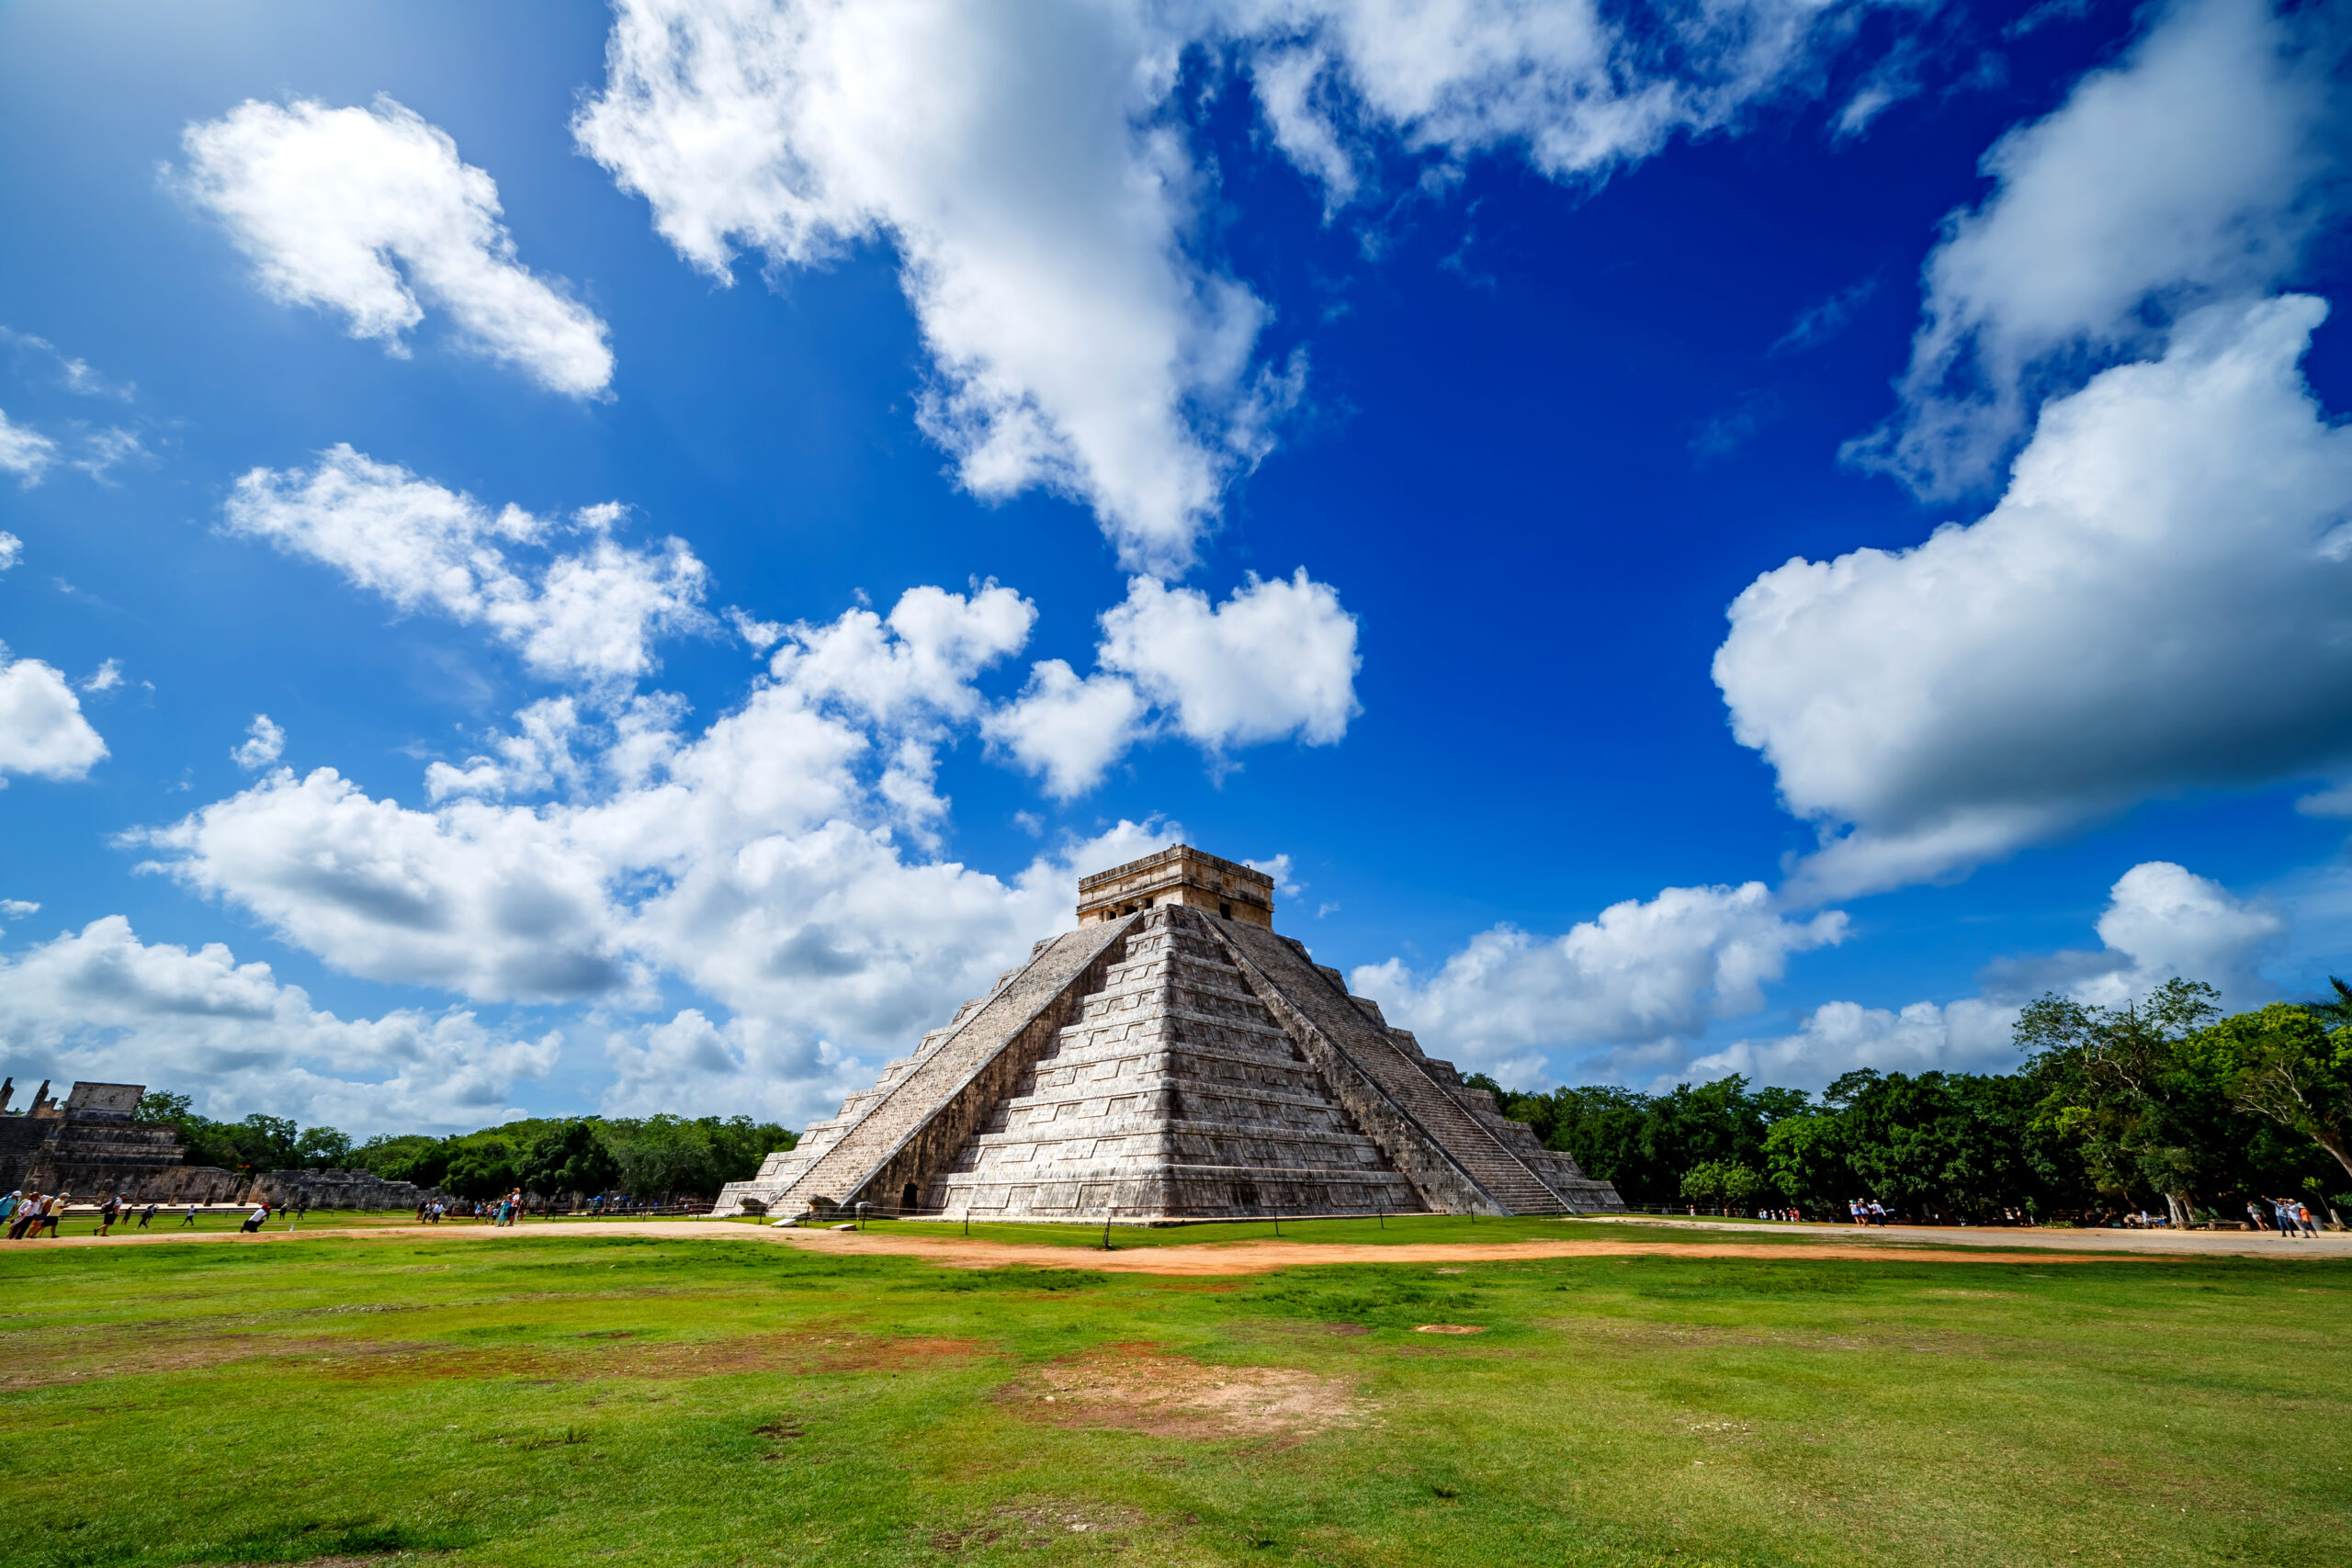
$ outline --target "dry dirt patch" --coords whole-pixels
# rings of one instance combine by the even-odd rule
[[[1053,1537],[1069,1534],[1104,1534],[1117,1540],[1120,1533],[1143,1524],[1145,1517],[1140,1510],[1090,1502],[1053,1502],[1000,1507],[985,1522],[960,1529],[939,1529],[929,1532],[928,1545],[947,1553],[1004,1542],[1033,1550],[1051,1545]]]
[[[1364,1409],[1348,1382],[1294,1369],[1213,1366],[1141,1348],[1110,1347],[1068,1361],[1047,1364],[1007,1388],[1004,1395],[1027,1417],[1063,1427],[1129,1430],[1151,1435],[1192,1438],[1266,1437],[1295,1438],[1359,1421]]]
[[[1413,1332],[1428,1334],[1449,1335],[1474,1335],[1486,1332],[1484,1325],[1470,1325],[1442,1324],[1415,1325]]]

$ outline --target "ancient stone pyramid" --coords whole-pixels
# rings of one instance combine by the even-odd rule
[[[808,1134],[795,1150],[770,1156],[756,1177],[723,1190],[718,1213],[820,1214],[865,1202],[874,1213],[1083,1222],[1410,1212],[1552,1213],[1624,1207],[1611,1184],[1588,1179],[1567,1156],[1540,1148],[1525,1126],[1500,1117],[1487,1094],[1465,1088],[1451,1064],[1426,1057],[1409,1032],[1387,1026],[1376,1003],[1350,996],[1340,972],[1314,964],[1303,945],[1272,930],[1272,880],[1252,869],[1181,846],[1081,880],[1078,929],[1038,943],[1027,965],[1012,971]]]

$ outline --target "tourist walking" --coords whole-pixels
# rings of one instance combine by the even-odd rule
[[[250,1213],[241,1226],[241,1234],[256,1234],[270,1215],[270,1206],[266,1201],[263,1201]]]
[[[197,1226],[199,1205],[198,1201],[192,1200],[188,1204],[180,1229]]]
[[[2293,1207],[2294,1215],[2305,1234],[2315,1240],[2319,1233],[2312,1215],[2307,1204],[2298,1201]]]
[[[59,1193],[51,1197],[45,1205],[40,1225],[46,1228],[48,1235],[54,1240],[58,1235],[58,1228],[62,1219],[71,1196],[67,1193]],[[36,1227],[36,1237],[40,1233],[40,1228]]]
[[[2260,1210],[2255,1201],[2249,1199],[2245,1205],[2252,1227],[2259,1232],[2268,1228],[2263,1222]]]
[[[160,1201],[152,1201],[147,1204],[139,1220],[138,1229],[146,1230],[159,1211]]]
[[[2286,1201],[2275,1198],[2266,1200],[2271,1206],[2276,1224],[2283,1239],[2301,1239],[2297,1231],[2290,1206]]]
[[[110,1196],[102,1200],[98,1212],[98,1224],[96,1235],[103,1237],[108,1235],[119,1211],[117,1201]]]

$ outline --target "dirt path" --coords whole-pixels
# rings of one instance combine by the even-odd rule
[[[978,1269],[1019,1266],[1178,1276],[1234,1276],[1305,1265],[1385,1263],[1419,1264],[1596,1257],[1667,1256],[1688,1258],[1955,1263],[2058,1263],[2098,1261],[2096,1253],[2013,1248],[1935,1249],[1865,1239],[1773,1245],[1645,1238],[1391,1245],[1326,1244],[1255,1241],[1139,1247],[1111,1251],[912,1235],[886,1229],[863,1232],[802,1231],[696,1221],[618,1221],[572,1227],[570,1234],[763,1243],[840,1254],[914,1257],[946,1267]],[[560,1233],[548,1224],[502,1230],[481,1225],[394,1225],[340,1230],[322,1224],[288,1232],[280,1227],[250,1235],[229,1232],[64,1237],[6,1248],[8,1253],[68,1247],[192,1244],[266,1245],[303,1238],[475,1240],[489,1244]]]

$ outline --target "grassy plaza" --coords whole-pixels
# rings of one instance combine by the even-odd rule
[[[2340,1562],[2352,1506],[2352,1394],[2336,1371],[2352,1341],[2352,1264],[2325,1259],[2034,1259],[1632,1257],[1299,1267],[1246,1276],[1174,1277],[1091,1269],[1083,1235],[1052,1227],[989,1227],[1064,1246],[1068,1269],[966,1269],[727,1238],[655,1239],[546,1224],[490,1237],[274,1235],[259,1244],[11,1248],[0,1257],[0,1426],[9,1473],[51,1478],[13,1520],[8,1561],[30,1568],[390,1559],[489,1564],[1021,1562],[1632,1564]],[[1181,1244],[1185,1232],[1117,1233],[1114,1244]],[[1426,1239],[1411,1221],[1345,1239]]]

